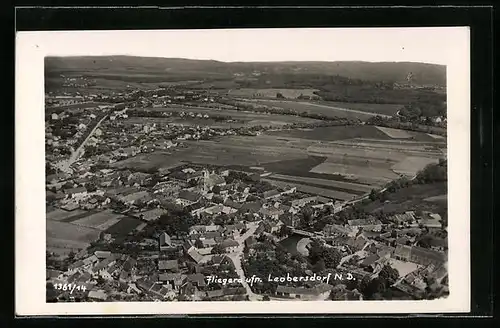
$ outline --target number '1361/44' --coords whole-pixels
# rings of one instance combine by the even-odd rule
[[[84,285],[68,284],[64,284],[58,283],[60,284],[55,284],[54,287],[57,290],[70,291],[70,293],[73,293],[73,291],[80,291],[85,292],[86,288],[86,286]]]

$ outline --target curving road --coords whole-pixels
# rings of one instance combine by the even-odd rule
[[[242,282],[243,287],[245,288],[250,301],[258,301],[262,300],[262,296],[254,293],[253,292],[250,287],[246,281],[245,273],[241,265],[241,260],[243,253],[244,245],[244,241],[248,238],[253,235],[258,227],[259,222],[250,222],[249,225],[248,230],[242,235],[234,239],[239,243],[237,250],[231,253],[226,254],[232,261],[235,267],[235,270]]]

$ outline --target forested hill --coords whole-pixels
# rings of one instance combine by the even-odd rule
[[[377,81],[406,83],[409,76],[411,76],[411,82],[420,85],[431,85],[446,86],[446,67],[441,65],[407,62],[380,62],[379,63],[352,61],[326,62],[224,62],[209,60],[195,60],[176,58],[169,58],[122,56],[97,56],[95,57],[47,57],[45,61],[46,76],[56,76],[60,74],[78,74],[92,76],[96,74],[113,76],[127,74],[131,75],[166,76],[181,78],[217,78],[222,79],[243,76],[287,74],[302,75],[323,75],[338,76],[369,81]]]

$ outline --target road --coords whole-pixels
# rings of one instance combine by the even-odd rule
[[[246,277],[243,269],[241,265],[241,259],[243,255],[244,241],[248,238],[253,235],[258,227],[259,222],[250,222],[249,225],[248,230],[242,235],[234,239],[239,243],[237,250],[231,253],[227,254],[227,255],[232,261],[235,267],[235,270],[242,282],[243,287],[245,288],[250,301],[258,301],[262,300],[262,296],[256,294],[252,291],[250,287],[246,281]]]
[[[71,173],[72,171],[70,167],[73,163],[79,159],[83,153],[83,152],[85,145],[92,136],[95,131],[99,126],[108,116],[109,115],[105,115],[95,126],[91,131],[87,137],[85,139],[71,154],[69,159],[65,161],[60,162],[56,164],[56,167],[62,171],[67,173]]]

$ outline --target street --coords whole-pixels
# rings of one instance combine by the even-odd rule
[[[243,287],[245,288],[250,301],[258,301],[262,300],[262,296],[256,294],[252,291],[250,287],[246,281],[246,277],[243,269],[241,265],[241,259],[243,255],[244,243],[245,240],[254,234],[260,222],[252,222],[248,224],[248,230],[242,235],[234,239],[239,243],[239,245],[236,251],[228,254],[227,255],[232,261],[235,267],[235,270],[242,282]]]

